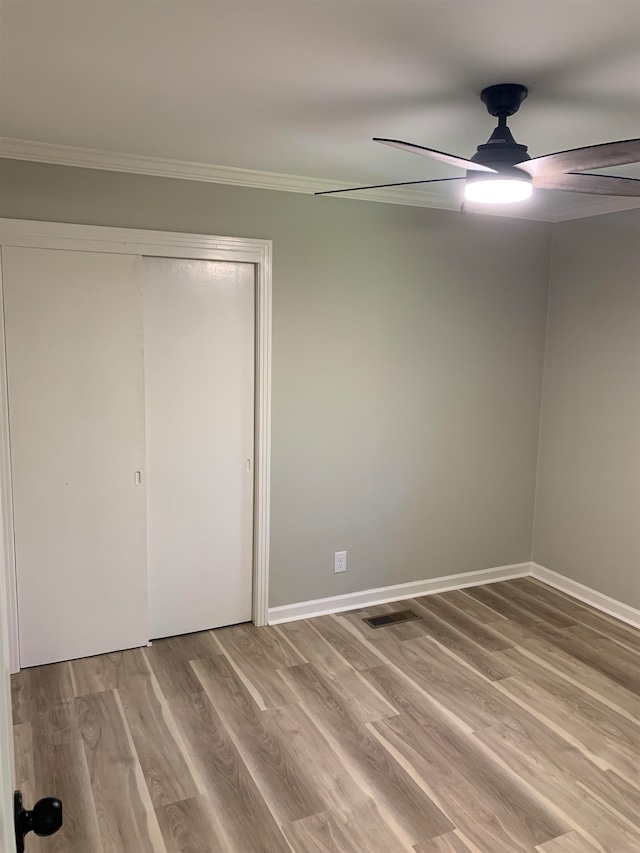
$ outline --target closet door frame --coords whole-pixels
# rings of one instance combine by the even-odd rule
[[[268,625],[269,538],[270,532],[270,441],[271,419],[271,367],[272,241],[97,226],[91,226],[22,220],[0,219],[0,250],[4,246],[37,248],[249,263],[254,265],[256,274],[255,311],[255,411],[254,518],[252,620],[256,626]],[[0,504],[2,511],[0,518],[6,575],[10,665],[12,673],[19,671],[18,609],[15,550],[13,534],[13,515],[10,440],[2,274],[0,265]]]

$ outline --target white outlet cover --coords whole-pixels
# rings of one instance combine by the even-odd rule
[[[347,551],[339,551],[334,553],[334,573],[340,573],[346,571],[347,561]]]

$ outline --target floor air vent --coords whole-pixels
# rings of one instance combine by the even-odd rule
[[[378,616],[364,618],[363,621],[368,624],[371,628],[378,628],[405,622],[420,618],[419,616],[410,610],[398,610]]]

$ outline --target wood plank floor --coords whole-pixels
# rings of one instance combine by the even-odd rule
[[[13,678],[17,778],[29,805],[44,794],[61,796],[65,811],[64,829],[49,839],[30,836],[28,850],[62,853],[519,853],[636,853],[640,848],[640,632],[529,578],[260,629],[244,625],[154,642],[152,647],[25,670]],[[361,619],[399,608],[413,608],[421,619],[373,631]]]

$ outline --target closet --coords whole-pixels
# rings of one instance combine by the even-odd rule
[[[95,251],[3,246],[2,257],[13,513],[21,667],[30,666],[144,645],[151,639],[251,620],[254,465],[255,264],[225,261],[195,260]]]

